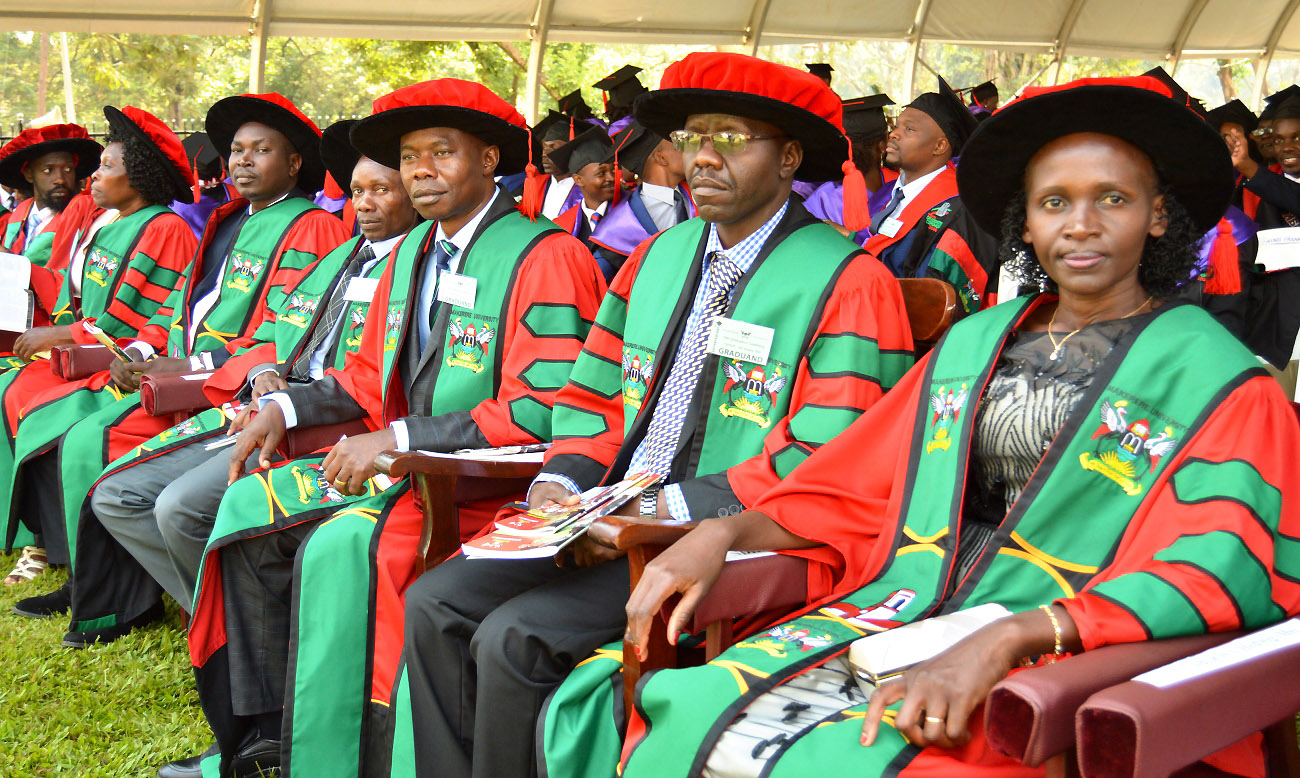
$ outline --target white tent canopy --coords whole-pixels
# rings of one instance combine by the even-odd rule
[[[865,40],[903,41],[911,47],[905,83],[912,84],[922,42],[949,43],[1051,53],[1057,65],[1067,55],[1163,59],[1172,66],[1184,58],[1228,57],[1256,59],[1255,103],[1272,58],[1300,56],[1300,0],[841,0],[603,0],[474,0],[470,3],[399,0],[111,0],[10,0],[0,11],[0,24],[13,30],[253,36],[252,82],[258,87],[267,36],[283,36],[455,40],[530,40],[536,43],[530,63],[529,94],[535,103],[542,51],[546,42],[636,43],[761,46],[822,41]]]

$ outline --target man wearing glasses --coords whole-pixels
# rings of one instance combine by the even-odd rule
[[[847,154],[839,98],[812,74],[734,53],[694,53],[666,69],[661,88],[636,100],[635,118],[679,149],[699,214],[639,245],[616,277],[552,416],[556,441],[528,495],[531,506],[567,501],[584,490],[642,471],[662,473],[665,485],[625,505],[622,513],[693,521],[738,513],[872,405],[912,363],[911,344],[899,287],[886,268],[805,210],[790,191],[793,180],[822,181],[839,178]],[[591,651],[623,634],[629,585],[627,561],[581,538],[562,561],[452,558],[425,575],[408,590],[404,655],[413,713],[416,774],[503,778],[533,776],[539,765],[532,733],[546,697]]]
[[[1241,174],[1244,188],[1259,196],[1260,202],[1254,218],[1262,229],[1300,226],[1300,131],[1300,96],[1292,96],[1278,106],[1272,118],[1272,129],[1264,136],[1271,147],[1271,153],[1278,166],[1276,172],[1252,158],[1249,153],[1249,145],[1243,140],[1230,146],[1233,164]],[[1261,142],[1261,154],[1264,146]]]

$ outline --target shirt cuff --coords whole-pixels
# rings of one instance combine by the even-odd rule
[[[203,352],[203,353],[189,357],[189,362],[191,369],[195,371],[211,370],[215,368],[210,352]]]
[[[155,354],[156,350],[148,343],[138,340],[131,343],[127,348],[133,348],[139,353],[142,361],[147,360]]]
[[[574,494],[580,494],[582,490],[579,487],[574,481],[566,476],[559,474],[542,472],[538,474],[530,485],[525,495],[530,494],[533,487],[540,483],[547,482],[551,482],[558,483],[569,491]]]
[[[259,376],[268,372],[278,372],[278,369],[275,365],[265,364],[256,369],[250,373],[247,379],[248,386],[252,388],[256,380]]]
[[[259,401],[259,409],[266,407],[268,403],[273,402],[280,407],[285,419],[286,429],[292,429],[296,427],[298,422],[292,400],[286,392],[275,392],[262,396]]]
[[[670,484],[662,488],[670,518],[676,521],[691,521],[690,510],[679,484]]]
[[[390,428],[393,431],[396,443],[395,450],[399,452],[406,452],[410,451],[409,431],[405,421],[399,419],[390,423]]]

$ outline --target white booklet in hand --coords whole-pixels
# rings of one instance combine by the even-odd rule
[[[872,694],[876,686],[901,675],[912,667],[936,656],[979,629],[1012,613],[1004,606],[994,603],[988,603],[967,609],[910,623],[887,631],[872,634],[854,641],[850,646],[849,661],[860,687],[868,697]]]

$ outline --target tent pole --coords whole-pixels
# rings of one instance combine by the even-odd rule
[[[542,69],[549,32],[549,24],[554,0],[539,0],[529,32],[530,44],[526,82],[525,115],[530,125],[534,124],[538,121]]]
[[[771,4],[771,0],[755,0],[744,34],[744,41],[748,46],[748,53],[752,56],[756,56],[763,30]]]
[[[1175,75],[1178,66],[1181,62],[1183,51],[1191,32],[1205,8],[1210,0],[1195,0],[1189,8],[1182,21],[1177,34],[1168,54],[1169,70],[1171,76]]]
[[[915,95],[915,84],[917,71],[924,31],[931,5],[931,0],[918,0],[917,7],[913,23],[908,35],[908,49],[904,64],[903,83],[904,104],[910,103]]]
[[[250,33],[252,37],[250,49],[249,72],[249,92],[254,93],[261,93],[265,91],[265,65],[268,31],[268,22],[271,0],[256,0]]]
[[[1059,83],[1061,69],[1065,55],[1073,30],[1087,0],[1073,0],[1062,19],[1053,47],[1053,59],[1049,66],[1049,76],[1043,80],[1054,85]]]
[[[1267,41],[1267,46],[1256,66],[1255,80],[1252,92],[1252,109],[1258,111],[1262,103],[1263,95],[1267,74],[1280,39],[1285,29],[1300,6],[1300,0],[1290,0],[1279,16]]]
[[[61,36],[62,73],[65,93],[65,122],[76,123],[76,116],[73,95],[67,32],[63,32]]]

